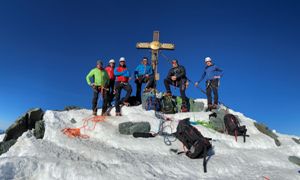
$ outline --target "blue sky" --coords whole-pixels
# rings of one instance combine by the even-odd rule
[[[149,52],[145,50],[137,50],[134,45],[139,41],[151,41],[153,30],[160,30],[160,41],[176,43],[176,50],[163,52],[170,58],[177,58],[181,64],[186,66],[188,77],[194,81],[198,80],[204,68],[203,60],[206,56],[210,56],[218,66],[224,69],[224,76],[221,82],[220,93],[220,100],[233,109],[239,111],[252,118],[264,123],[280,132],[300,135],[299,93],[300,87],[298,76],[300,61],[300,20],[300,1],[282,1],[270,0],[244,1],[222,0],[192,1],[188,0],[182,1],[131,1],[61,1],[57,0],[45,1],[33,1],[9,0],[11,1],[0,1],[0,128],[4,129],[8,126],[20,115],[32,107],[41,107],[45,109],[61,109],[67,105],[76,105],[90,109],[92,92],[85,82],[85,77],[89,70],[95,66],[95,61],[100,58],[107,62],[110,58],[119,59],[122,55],[126,58],[130,69],[135,68],[142,56],[149,56]],[[159,70],[162,77],[166,76],[167,70],[171,65],[160,56]],[[191,86],[187,91],[187,95],[194,98],[206,98],[195,88]],[[159,90],[164,91],[163,83],[159,80]],[[173,90],[174,94],[179,94],[178,90]]]

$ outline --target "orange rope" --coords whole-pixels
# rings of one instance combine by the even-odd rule
[[[71,138],[79,137],[80,138],[89,138],[89,136],[87,135],[81,134],[80,131],[81,129],[88,130],[94,130],[96,126],[97,123],[105,121],[105,116],[92,116],[94,117],[90,117],[83,119],[83,126],[82,126],[78,128],[64,128],[62,131],[64,134]],[[89,128],[88,126],[90,120],[93,124],[94,123],[92,128]]]

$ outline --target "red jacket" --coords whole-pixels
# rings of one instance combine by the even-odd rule
[[[122,75],[118,76],[117,73],[118,71],[120,73],[124,71],[127,71],[127,68],[126,67],[122,67],[120,66],[116,68],[115,69],[116,73],[115,71],[116,77],[116,81],[121,82],[127,83],[129,81],[129,77],[127,76]]]
[[[110,80],[114,80],[115,79],[114,72],[114,68],[110,67],[112,66],[107,66],[105,69],[108,74]]]

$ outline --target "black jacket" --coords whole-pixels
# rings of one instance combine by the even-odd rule
[[[169,70],[167,77],[169,79],[171,79],[171,76],[176,76],[177,80],[178,81],[182,79],[187,79],[186,74],[185,68],[183,66],[179,65],[178,66],[174,68],[174,67]]]

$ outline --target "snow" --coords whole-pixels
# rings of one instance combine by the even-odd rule
[[[0,142],[2,142],[5,136],[5,134],[1,134],[0,137]]]
[[[13,147],[6,153],[0,156],[0,179],[41,179],[45,180],[60,179],[128,179],[132,180],[149,179],[261,179],[267,177],[273,180],[278,179],[300,179],[299,171],[300,167],[288,161],[288,156],[294,155],[300,157],[300,145],[296,144],[291,138],[296,137],[277,133],[282,144],[280,148],[276,146],[273,139],[259,132],[253,124],[254,120],[246,117],[241,113],[230,111],[241,119],[243,125],[247,126],[249,137],[245,144],[240,136],[237,143],[234,137],[219,133],[201,126],[196,126],[204,136],[213,138],[213,153],[208,162],[207,173],[203,173],[202,159],[193,160],[183,155],[177,155],[169,150],[172,149],[182,150],[182,145],[178,140],[167,146],[161,136],[146,139],[118,134],[118,123],[129,121],[148,121],[151,125],[151,131],[158,131],[159,121],[155,116],[153,111],[145,111],[140,107],[122,107],[123,117],[110,116],[103,122],[97,123],[95,130],[85,130],[81,132],[91,137],[87,139],[69,138],[60,131],[67,127],[80,127],[83,123],[82,119],[89,117],[92,111],[83,109],[59,112],[55,111],[46,111],[44,117],[46,128],[44,139],[35,139],[32,131],[25,132]],[[198,112],[196,113],[180,113],[173,115],[167,115],[174,120],[169,123],[168,132],[175,131],[179,119],[190,117],[191,121],[198,120],[208,121],[208,112]],[[71,123],[71,119],[75,119],[76,123]]]

